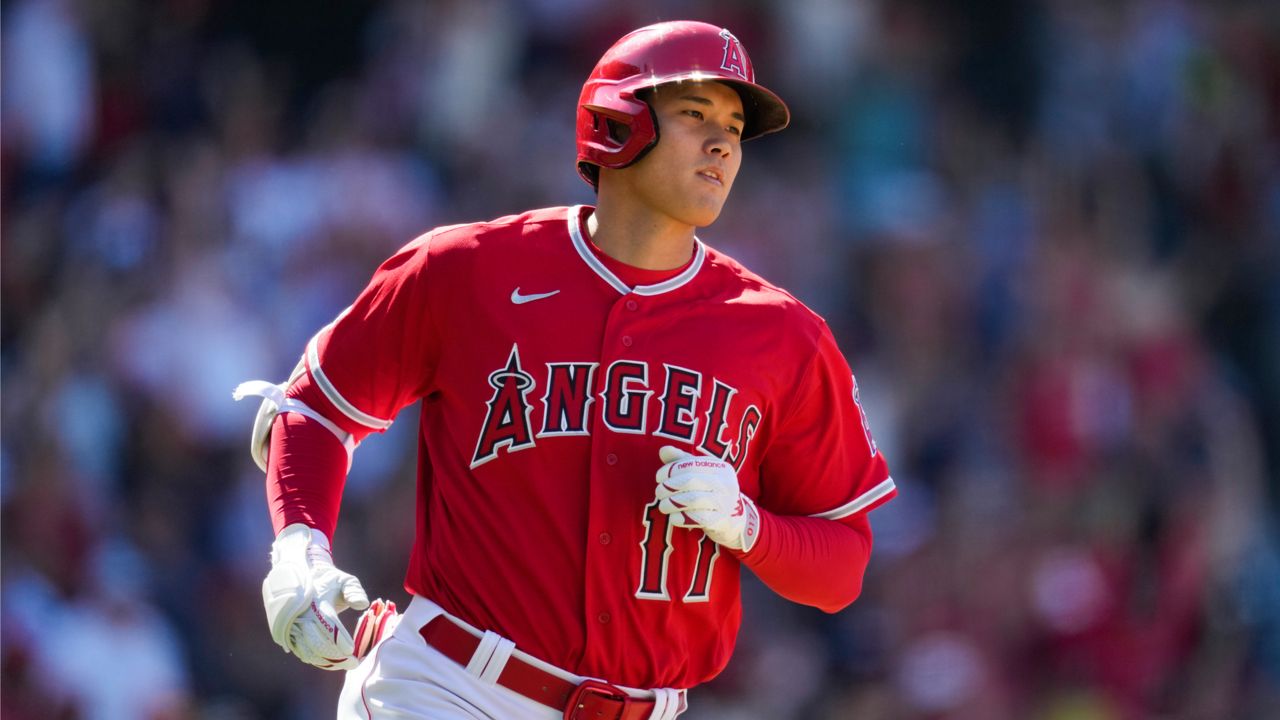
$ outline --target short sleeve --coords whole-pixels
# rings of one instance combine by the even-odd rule
[[[819,517],[834,520],[846,520],[888,501],[897,492],[885,460],[877,448],[859,398],[856,381],[827,326],[823,322],[816,352],[797,387],[762,461],[760,504],[778,514]]]
[[[340,423],[374,431],[386,430],[399,410],[427,393],[433,379],[441,343],[432,315],[431,289],[427,279],[431,235],[424,235],[407,244],[380,266],[356,301],[309,341],[304,358],[309,381],[342,416]]]

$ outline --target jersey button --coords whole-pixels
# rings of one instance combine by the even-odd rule
[[[604,533],[600,533],[598,537],[599,543],[603,545],[607,545],[611,543],[611,535],[606,532]]]
[[[611,453],[606,456],[606,463],[611,466],[618,464],[618,455]]]
[[[610,614],[606,612],[602,612],[597,616],[598,621],[602,624],[606,624],[610,622],[611,618]]]
[[[626,347],[630,347],[634,344],[631,336],[623,336],[621,339],[622,344]]]
[[[627,310],[633,311],[638,308],[638,303],[634,300],[628,300],[625,306]]]

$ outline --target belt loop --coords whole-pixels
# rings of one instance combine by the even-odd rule
[[[478,678],[482,677],[485,668],[489,663],[494,651],[502,640],[501,636],[491,631],[485,631],[466,668],[467,672]]]
[[[655,706],[649,720],[674,720],[684,709],[684,702],[685,698],[684,691],[668,688],[658,688],[653,690],[655,697]]]
[[[495,635],[499,640],[490,658],[479,677],[482,681],[492,684],[496,684],[502,672],[516,647],[513,641]]]

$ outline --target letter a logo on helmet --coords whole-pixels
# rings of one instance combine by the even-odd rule
[[[724,40],[724,56],[720,67],[725,70],[736,74],[748,82],[752,81],[747,72],[743,58],[744,53],[739,40],[727,29],[723,29],[719,34]]]
[[[751,59],[740,41],[726,29],[696,21],[671,21],[643,27],[622,37],[602,56],[585,83],[578,102],[576,132],[578,172],[594,189],[598,182],[599,167],[622,169],[640,160],[658,141],[660,128],[643,92],[665,84],[689,81],[717,81],[734,89],[741,95],[746,120],[742,138],[743,142],[785,128],[789,122],[789,110],[777,95],[756,83]]]

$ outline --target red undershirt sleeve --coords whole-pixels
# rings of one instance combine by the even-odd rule
[[[781,516],[758,507],[761,523],[760,537],[749,554],[734,553],[763,582],[775,592],[792,601],[816,607],[828,613],[835,613],[852,603],[860,593],[864,574],[872,548],[872,532],[865,513],[840,521],[800,516]]]
[[[277,534],[288,524],[302,523],[323,532],[333,539],[348,465],[348,457],[345,449],[334,434],[319,423],[299,414],[287,413],[277,417],[273,425],[267,467],[266,492],[274,530]]]

